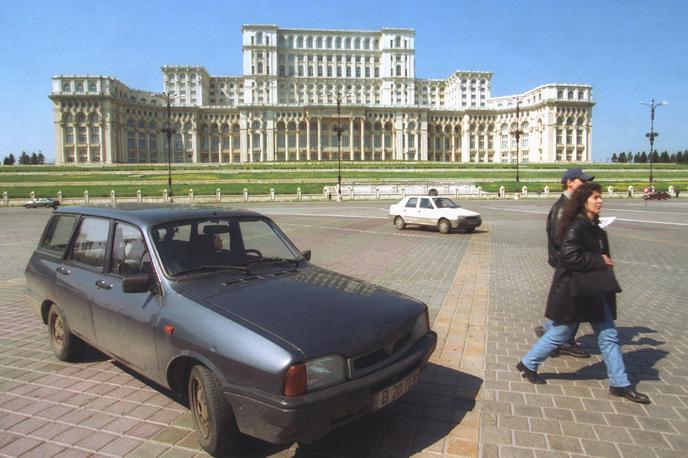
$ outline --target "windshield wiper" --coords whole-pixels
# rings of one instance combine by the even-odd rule
[[[242,265],[246,266],[256,264],[280,263],[289,263],[298,266],[301,261],[300,259],[290,259],[278,257],[264,257],[246,262]]]
[[[213,271],[232,270],[239,271],[243,273],[248,275],[249,271],[247,267],[242,266],[228,265],[202,265],[180,271],[174,274],[175,277],[185,275],[196,272]]]

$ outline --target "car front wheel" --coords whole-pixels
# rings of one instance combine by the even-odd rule
[[[439,220],[438,225],[438,229],[440,233],[445,234],[449,233],[451,229],[451,225],[449,221],[443,218]]]
[[[50,309],[48,315],[48,328],[50,341],[52,349],[57,358],[63,361],[73,361],[77,358],[82,346],[82,342],[75,336],[71,332],[67,323],[64,314],[54,303]]]
[[[403,217],[399,216],[397,216],[394,220],[394,225],[398,230],[402,230],[405,229],[406,225],[405,221],[404,221]]]
[[[214,456],[224,454],[235,448],[239,441],[240,433],[231,407],[223,395],[220,383],[210,370],[203,366],[197,364],[191,371],[188,383],[188,392],[190,408],[198,434],[200,445],[210,454]]]

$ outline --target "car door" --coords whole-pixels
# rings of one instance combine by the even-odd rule
[[[126,277],[142,273],[153,274],[150,254],[141,231],[135,226],[121,222],[114,222],[113,235],[108,267],[101,276],[92,304],[95,332],[98,345],[116,357],[142,372],[155,377],[158,373],[156,345],[156,332],[161,304],[161,296],[152,292],[134,293],[125,293],[121,285]]]
[[[65,315],[67,323],[73,332],[89,342],[95,343],[95,336],[91,306],[91,302],[97,289],[96,283],[102,279],[105,262],[110,223],[108,219],[96,217],[83,217],[80,222],[67,257],[56,267],[55,286],[55,296]]]
[[[414,197],[410,197],[406,202],[402,210],[402,215],[405,221],[408,223],[416,224],[418,222],[417,205],[419,199]]]
[[[424,197],[420,199],[417,212],[418,223],[425,225],[435,225],[437,221],[436,211],[430,198]]]

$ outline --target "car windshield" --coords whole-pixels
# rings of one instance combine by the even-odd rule
[[[459,208],[460,206],[459,204],[455,202],[448,198],[440,197],[436,197],[432,199],[434,203],[437,208]]]
[[[186,275],[219,272],[245,276],[257,265],[275,265],[281,262],[297,265],[303,258],[287,238],[271,221],[261,218],[250,218],[224,217],[169,223],[156,226],[151,230],[151,235],[166,273],[174,277],[181,277]]]

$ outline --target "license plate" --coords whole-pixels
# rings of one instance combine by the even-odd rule
[[[418,382],[419,370],[416,370],[402,380],[376,393],[373,398],[373,410],[378,410],[384,407],[405,394]]]

